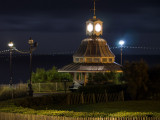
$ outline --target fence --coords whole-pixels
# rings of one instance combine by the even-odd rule
[[[0,112],[0,120],[160,120],[160,118],[158,117],[142,117],[144,116],[140,117],[95,117],[97,118],[93,117],[70,117],[58,116],[54,116],[38,115],[26,114],[10,113],[6,113]]]
[[[64,91],[65,89],[64,82],[57,82],[53,83],[35,83],[32,85],[33,87],[34,92],[49,92],[60,91]],[[72,82],[66,82],[66,90],[69,90],[69,86],[70,86],[74,83]]]
[[[57,82],[53,83],[33,83],[32,86],[34,92],[52,92],[59,91],[63,91],[65,90],[64,83],[65,82]],[[12,87],[13,88],[16,90],[26,89],[27,91],[28,87],[28,84],[26,83],[22,83],[18,84],[13,84]],[[69,86],[72,85],[73,82],[67,82],[66,85],[66,90],[69,90]],[[7,85],[0,85],[0,89],[4,88],[8,88],[11,86]]]
[[[122,90],[121,92],[116,93],[112,93],[96,94],[92,93],[94,94],[82,94],[84,93],[80,94],[76,93],[77,94],[68,94],[67,99],[67,104],[83,104],[88,103],[86,104],[99,103],[105,103],[109,101],[124,101],[124,95]]]

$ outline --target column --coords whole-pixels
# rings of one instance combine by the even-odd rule
[[[77,73],[75,71],[73,80],[75,80],[76,82],[77,78]]]

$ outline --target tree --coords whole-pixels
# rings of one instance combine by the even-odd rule
[[[119,79],[115,76],[118,75],[114,72],[110,72],[104,73],[101,72],[92,74],[90,73],[88,76],[89,84],[100,84],[109,83],[107,82],[112,81],[112,83],[116,81],[116,79]]]
[[[130,94],[132,99],[141,99],[145,97],[148,90],[147,84],[148,80],[148,65],[142,60],[139,62],[131,62],[133,63],[126,62],[124,66],[123,67],[123,72],[124,78],[128,85],[128,89],[127,90]]]
[[[59,73],[56,68],[56,67],[53,66],[52,69],[46,71],[45,69],[41,68],[37,68],[35,74],[33,71],[32,76],[32,82],[35,83],[39,83],[54,82],[61,82],[62,78],[63,80],[66,79],[70,81],[74,80],[73,79],[72,76],[68,73]]]
[[[149,76],[150,84],[149,84],[151,92],[154,93],[159,93],[160,91],[160,86],[159,88],[160,84],[160,65],[156,65],[158,66],[153,67],[150,69],[149,70]]]
[[[41,68],[37,68],[35,74],[33,71],[32,76],[32,81],[33,83],[38,82],[42,82],[40,83],[46,82],[47,78],[47,75],[45,69]]]

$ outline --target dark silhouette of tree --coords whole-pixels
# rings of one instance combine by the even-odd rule
[[[128,89],[127,90],[130,95],[132,99],[141,99],[145,98],[148,90],[147,84],[148,80],[148,65],[142,60],[138,62],[131,62],[133,63],[126,62],[122,69],[123,69],[124,80],[125,80],[128,85]]]
[[[111,81],[113,81],[111,83],[115,82],[116,80],[117,78],[118,80],[117,74],[115,72],[111,72],[105,73],[100,72],[98,73],[91,74],[91,72],[88,77],[89,83],[90,84],[102,84],[106,83],[106,84]]]
[[[160,91],[160,65],[158,65],[149,69],[149,78],[150,82],[149,87],[150,85],[150,91],[153,93],[159,93]]]

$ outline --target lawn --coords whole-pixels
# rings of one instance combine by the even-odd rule
[[[9,112],[27,114],[34,114],[47,115],[64,116],[83,117],[90,117],[97,116],[95,117],[103,116],[101,117],[112,116],[119,116],[117,117],[126,116],[156,116],[160,117],[160,101],[134,101],[116,102],[112,102],[95,104],[91,104],[75,105],[59,105],[41,106],[36,107],[34,106],[29,108],[25,107],[18,107],[13,104],[14,100],[8,100],[10,101],[6,101],[0,102],[0,112]]]

